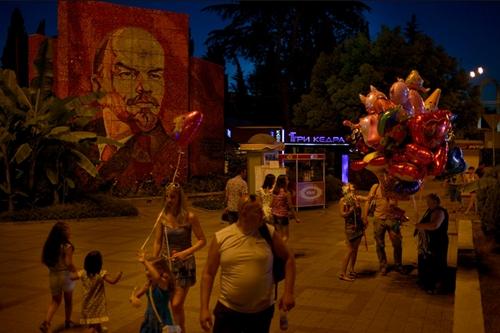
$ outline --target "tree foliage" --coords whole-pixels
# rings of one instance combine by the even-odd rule
[[[367,25],[361,14],[369,7],[358,1],[344,2],[293,2],[267,2],[241,1],[237,3],[210,6],[204,9],[219,14],[222,18],[231,21],[223,29],[211,31],[206,42],[208,49],[222,49],[227,60],[242,57],[254,64],[254,71],[249,78],[249,92],[254,100],[253,108],[257,110],[267,118],[279,119],[284,124],[290,124],[291,106],[296,103],[309,86],[310,72],[321,52],[330,52],[345,39],[361,32],[367,33]]]
[[[388,95],[390,87],[398,78],[405,78],[412,69],[417,69],[425,81],[424,86],[432,89],[441,88],[442,92],[439,107],[458,115],[456,127],[461,129],[461,135],[473,132],[481,106],[477,89],[472,88],[463,69],[459,68],[457,60],[449,55],[428,36],[418,31],[415,18],[408,25],[404,34],[399,27],[392,29],[384,27],[374,41],[370,41],[365,35],[360,34],[354,38],[347,40],[330,53],[325,53],[320,56],[312,72],[310,92],[301,97],[301,101],[294,106],[294,123],[299,126],[329,130],[342,131],[342,123],[343,119],[356,120],[364,111],[364,107],[359,100],[358,94],[366,94],[369,90],[369,86],[373,85]],[[428,96],[423,94],[424,99]]]
[[[16,74],[18,82],[21,86],[27,86],[28,82],[28,36],[25,28],[23,16],[18,8],[15,8],[13,12],[12,12],[10,24],[8,28],[7,40],[1,58],[2,64],[2,68],[13,70]]]
[[[95,166],[83,152],[88,144],[97,140],[97,134],[80,130],[84,124],[94,116],[96,110],[89,106],[89,102],[97,100],[97,95],[59,99],[52,94],[52,50],[51,41],[47,39],[42,43],[35,63],[37,71],[37,75],[29,88],[21,88],[17,83],[15,73],[11,70],[1,70],[0,75],[0,145],[2,164],[0,168],[0,198],[7,202],[8,211],[12,211],[21,198],[34,205],[43,200],[47,203],[64,201],[69,188],[75,188],[75,173],[78,167],[95,177],[97,173]]]

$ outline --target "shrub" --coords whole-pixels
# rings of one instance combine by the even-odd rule
[[[207,176],[199,176],[191,177],[188,181],[183,187],[184,191],[187,193],[200,193],[215,192],[224,191],[226,182],[227,182],[228,178],[227,176],[219,175],[212,174]]]
[[[209,210],[220,210],[224,208],[224,196],[219,195],[217,196],[212,196],[208,198],[198,199],[194,199],[192,203],[193,206]]]
[[[24,209],[12,212],[13,213],[5,212],[0,214],[0,221],[21,221],[44,220],[70,219],[81,218],[109,217],[124,216],[138,216],[138,209],[128,202],[124,200],[117,199],[106,195],[99,194],[85,196],[81,201],[64,204],[58,204],[46,207],[42,207],[30,209]]]

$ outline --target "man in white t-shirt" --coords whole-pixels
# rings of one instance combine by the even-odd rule
[[[240,199],[239,210],[240,215],[238,222],[230,225],[221,230],[216,232],[209,249],[207,261],[201,279],[201,295],[200,326],[207,332],[213,325],[213,333],[239,332],[246,333],[268,333],[274,310],[273,254],[270,246],[260,233],[259,229],[263,224],[263,213],[261,204],[254,195]],[[288,311],[294,307],[295,259],[273,228],[264,224],[269,230],[274,250],[277,255],[285,260],[285,282],[283,294],[279,301],[279,308],[284,311]],[[220,294],[214,310],[214,323],[209,309],[210,297],[215,277],[219,267],[221,268],[220,281]]]
[[[225,211],[228,215],[230,224],[236,222],[238,219],[238,204],[242,197],[248,194],[248,186],[246,180],[247,172],[245,167],[241,167],[238,174],[234,177],[228,180],[225,189],[225,202],[226,206]]]

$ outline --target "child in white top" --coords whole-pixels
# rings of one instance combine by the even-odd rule
[[[84,270],[80,270],[74,279],[80,279],[84,290],[83,297],[80,320],[80,323],[92,329],[98,333],[102,332],[102,323],[109,321],[106,305],[104,282],[106,282],[114,285],[119,281],[122,276],[122,272],[119,272],[114,278],[110,278],[106,270],[102,270],[102,266],[103,262],[101,253],[98,251],[91,251],[86,256],[84,262]]]

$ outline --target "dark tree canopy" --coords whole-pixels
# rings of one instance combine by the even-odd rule
[[[23,16],[18,8],[15,8],[11,15],[11,19],[8,31],[6,43],[4,47],[1,59],[2,63],[2,68],[15,71],[18,82],[21,86],[26,87],[28,84],[28,36],[25,28]]]
[[[239,3],[209,6],[203,10],[218,13],[222,18],[230,21],[226,27],[211,32],[206,42],[208,49],[223,49],[226,60],[241,57],[254,63],[254,71],[248,78],[249,93],[254,101],[251,107],[260,114],[260,122],[272,118],[271,122],[276,123],[277,119],[284,124],[290,125],[291,107],[309,87],[311,70],[321,52],[330,52],[345,39],[353,36],[360,32],[367,34],[367,25],[362,13],[369,8],[358,1],[343,2],[333,1],[329,2],[261,1],[240,1]]]
[[[424,86],[432,89],[429,93],[438,88],[442,89],[439,107],[448,110],[457,115],[456,128],[460,129],[460,135],[473,132],[481,106],[477,90],[472,89],[465,71],[459,68],[457,60],[449,55],[428,36],[418,31],[416,19],[412,18],[404,34],[400,28],[390,29],[384,26],[374,42],[369,41],[364,34],[346,41],[332,52],[323,54],[319,58],[312,72],[310,92],[302,96],[301,101],[294,106],[294,121],[296,125],[340,131],[343,129],[342,123],[343,119],[356,120],[365,112],[358,95],[367,93],[371,84],[389,96],[389,87],[399,78],[406,78],[412,69],[416,69],[425,81]],[[424,99],[429,95],[423,94]]]

